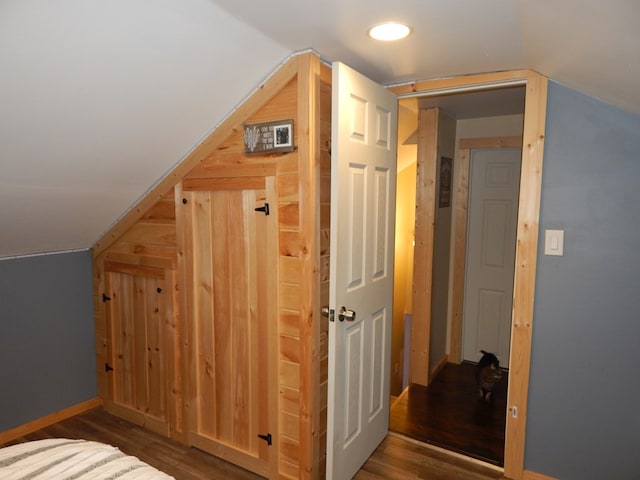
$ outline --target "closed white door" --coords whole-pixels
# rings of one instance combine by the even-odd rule
[[[511,329],[515,251],[521,158],[521,150],[517,148],[472,149],[470,160],[470,179],[467,250],[464,301],[463,334],[463,359],[476,362],[482,357],[481,350],[495,353],[503,366],[508,365]]]
[[[396,166],[397,98],[385,89],[341,63],[334,63],[332,86],[332,167],[331,222],[330,307],[334,321],[329,321],[329,352],[327,478],[337,480],[351,479],[387,434],[389,417],[389,373],[392,317]]]

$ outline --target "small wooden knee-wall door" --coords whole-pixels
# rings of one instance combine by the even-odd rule
[[[175,273],[171,270],[105,261],[105,286],[108,293],[104,296],[108,334],[108,361],[104,366],[109,373],[109,395],[104,404],[108,410],[165,436],[176,436],[181,434],[175,428],[182,424],[181,379],[179,360],[180,338],[174,315]]]
[[[277,203],[274,177],[247,177],[182,183],[182,191],[178,190],[178,248],[184,257],[182,266],[185,286],[184,313],[189,322],[190,398],[187,402],[189,419],[189,441],[193,445],[264,476],[269,476],[269,471],[277,457],[277,435],[273,414],[269,412],[277,400],[277,383],[273,369],[275,352],[274,343],[277,314]]]

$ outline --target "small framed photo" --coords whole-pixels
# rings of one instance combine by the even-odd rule
[[[290,152],[295,150],[294,144],[293,123],[293,119],[281,119],[274,121],[250,124],[244,124],[244,142],[246,154],[262,154]]]
[[[438,204],[439,208],[445,208],[450,207],[451,197],[452,175],[452,158],[441,157],[440,162],[439,194],[439,202]]]
[[[292,147],[292,124],[284,124],[282,125],[274,125],[274,148],[287,147]]]

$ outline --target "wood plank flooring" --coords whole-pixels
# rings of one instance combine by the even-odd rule
[[[504,465],[504,452],[508,375],[504,375],[495,387],[492,400],[488,402],[479,399],[475,376],[475,364],[464,362],[460,364],[447,364],[428,387],[412,385],[392,403],[390,419],[390,430],[419,441],[431,444],[485,461],[500,466]]]
[[[53,437],[80,438],[108,443],[117,447],[127,454],[133,455],[180,480],[257,480],[261,477],[199,450],[188,447],[153,433],[107,413],[99,408],[58,423],[15,440],[10,444]],[[476,462],[390,434],[378,448],[354,478],[358,480],[498,480],[503,478],[501,469]]]

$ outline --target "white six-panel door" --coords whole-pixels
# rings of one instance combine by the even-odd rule
[[[501,148],[497,149],[475,149],[471,151],[471,171],[470,180],[466,275],[465,280],[463,328],[463,355],[465,360],[478,361],[482,355],[480,349],[497,354],[502,366],[508,366],[510,342],[516,234],[519,190],[521,152],[520,148]]]
[[[329,359],[327,479],[348,480],[354,475],[387,434],[389,417],[389,373],[392,315],[396,168],[397,97],[343,64],[333,63],[332,154],[330,308],[334,313],[334,321],[329,321]],[[343,306],[348,315],[339,314]]]

